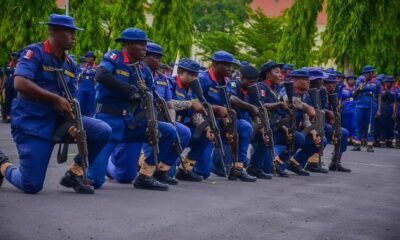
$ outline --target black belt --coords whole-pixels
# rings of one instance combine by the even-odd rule
[[[119,109],[114,107],[101,104],[98,104],[97,107],[97,112],[104,113],[112,115],[121,116],[126,116],[128,114],[128,110],[124,109]]]

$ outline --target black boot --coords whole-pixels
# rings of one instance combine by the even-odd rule
[[[163,191],[167,191],[169,188],[168,184],[162,183],[158,181],[153,177],[151,176],[147,176],[140,174],[135,178],[133,185],[136,188],[141,189],[154,190]]]
[[[203,177],[191,171],[186,171],[186,173],[183,169],[179,168],[175,176],[178,179],[182,181],[188,181],[197,182],[201,182],[203,179]]]
[[[265,173],[260,167],[254,166],[249,166],[246,171],[250,175],[256,177],[260,179],[272,179],[272,175],[270,174]]]
[[[297,164],[292,161],[291,160],[288,167],[288,171],[289,170],[297,174],[297,175],[304,176],[310,176],[310,173],[309,172],[304,170],[301,166],[300,164]]]
[[[0,151],[0,169],[2,165],[6,163],[10,163],[9,160],[8,156],[4,154],[4,153]],[[0,171],[0,186],[2,185],[4,178],[4,177]]]
[[[168,184],[169,185],[178,185],[179,182],[174,178],[170,177],[166,171],[155,171],[153,175],[153,176],[157,181]]]
[[[347,172],[351,172],[351,169],[348,169],[342,166],[341,163],[341,159],[342,155],[340,152],[339,156],[336,156],[336,154],[333,154],[330,165],[329,166],[329,170],[332,171]]]
[[[386,142],[386,146],[389,148],[393,148],[393,140],[387,140]]]
[[[367,152],[374,152],[373,146],[372,145],[368,145],[367,148]]]
[[[75,192],[85,194],[94,194],[95,191],[93,185],[92,187],[93,182],[89,181],[84,181],[82,176],[79,176],[74,173],[70,170],[67,170],[65,174],[60,181],[60,185],[61,185],[68,188],[73,188]]]
[[[354,144],[354,147],[350,150],[353,151],[361,151],[361,144]]]
[[[322,167],[322,164],[318,163],[307,163],[306,168],[305,166],[305,170],[310,171],[308,172],[324,173],[328,173],[328,170]]]
[[[231,167],[228,178],[230,180],[235,181],[238,179],[245,182],[254,182],[258,179],[257,178],[249,175],[244,168],[240,169],[234,168],[236,167]]]
[[[273,168],[274,175],[275,174],[280,177],[284,177],[287,178],[291,176],[284,170],[282,170],[281,165],[277,162],[275,160]]]

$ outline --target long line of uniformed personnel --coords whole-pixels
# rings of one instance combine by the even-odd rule
[[[162,46],[149,41],[145,32],[137,28],[128,28],[115,40],[123,45],[121,50],[112,50],[106,53],[97,67],[95,63],[95,54],[89,51],[85,56],[85,62],[78,68],[74,59],[66,53],[75,45],[75,32],[84,30],[75,26],[74,19],[68,16],[52,14],[48,23],[49,37],[43,42],[32,44],[24,48],[20,55],[13,53],[11,62],[7,68],[7,88],[14,89],[12,104],[7,99],[5,120],[11,120],[11,132],[19,154],[19,166],[14,165],[4,153],[0,154],[0,186],[4,178],[17,188],[27,193],[37,193],[42,189],[48,165],[54,146],[60,144],[57,156],[59,164],[67,160],[69,143],[76,142],[79,151],[59,183],[80,193],[93,194],[94,190],[101,188],[108,178],[121,183],[133,183],[135,188],[165,191],[182,181],[199,182],[213,174],[234,181],[254,182],[258,179],[271,179],[275,176],[289,177],[288,170],[302,176],[310,176],[310,172],[323,173],[330,171],[351,172],[342,165],[343,154],[350,142],[354,144],[353,151],[360,151],[364,139],[368,150],[372,152],[375,139],[379,139],[378,144],[391,146],[394,135],[394,126],[399,127],[398,104],[400,100],[400,88],[394,88],[394,77],[388,76],[376,77],[374,67],[366,66],[358,79],[353,75],[344,76],[332,69],[324,70],[316,67],[296,69],[291,65],[267,61],[259,70],[248,63],[242,61],[239,71],[232,74],[234,65],[239,64],[233,55],[224,51],[216,51],[210,59],[212,63],[210,69],[203,69],[196,61],[184,58],[178,62],[176,75],[161,71]],[[330,163],[327,170],[321,160],[323,154],[332,154]],[[323,150],[328,143],[335,145],[332,153]],[[375,118],[380,122],[375,132]]]

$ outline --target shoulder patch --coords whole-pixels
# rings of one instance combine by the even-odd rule
[[[109,54],[109,58],[115,61],[118,59],[118,55],[115,53],[113,52]]]
[[[28,59],[26,60],[31,60],[33,58],[34,54],[34,52],[33,51],[28,49],[24,55],[23,58]]]

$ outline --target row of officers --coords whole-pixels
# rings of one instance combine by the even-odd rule
[[[76,141],[79,152],[59,183],[80,193],[90,194],[104,185],[107,177],[121,183],[133,183],[135,188],[165,191],[182,181],[200,182],[212,173],[233,181],[238,180],[254,183],[257,179],[270,179],[274,176],[289,177],[287,170],[302,176],[310,176],[310,172],[329,173],[321,160],[327,143],[334,144],[329,171],[351,172],[341,164],[351,133],[340,123],[345,121],[344,110],[355,98],[355,121],[360,121],[356,126],[354,137],[354,150],[361,150],[361,140],[366,137],[368,151],[373,151],[374,131],[373,119],[383,113],[381,87],[374,79],[374,68],[366,65],[350,97],[343,97],[352,87],[352,77],[346,79],[348,86],[339,85],[336,74],[328,74],[319,68],[291,69],[273,61],[266,62],[259,70],[248,64],[241,64],[239,79],[232,78],[232,67],[238,62],[232,54],[219,50],[212,55],[210,68],[204,71],[196,61],[189,59],[179,60],[177,76],[169,77],[159,71],[163,54],[162,46],[149,41],[145,32],[136,28],[128,28],[115,40],[123,45],[121,50],[112,50],[106,53],[98,66],[94,64],[94,55],[87,57],[92,59],[79,71],[74,60],[65,52],[75,45],[75,32],[83,30],[75,26],[73,17],[51,14],[49,24],[49,36],[47,40],[27,46],[20,55],[13,74],[15,90],[19,93],[13,101],[11,111],[11,132],[19,154],[19,166],[15,165],[3,152],[0,156],[0,184],[5,178],[17,188],[27,193],[37,193],[42,189],[48,165],[54,147],[58,142],[65,145],[58,150],[57,161],[66,162],[69,142]],[[82,99],[95,95],[96,110],[88,108],[88,116],[84,116]],[[84,81],[88,80],[88,94],[83,97],[77,86],[77,78],[81,87]],[[81,98],[81,105],[74,100],[77,96]],[[91,95],[96,83],[95,94]]]

